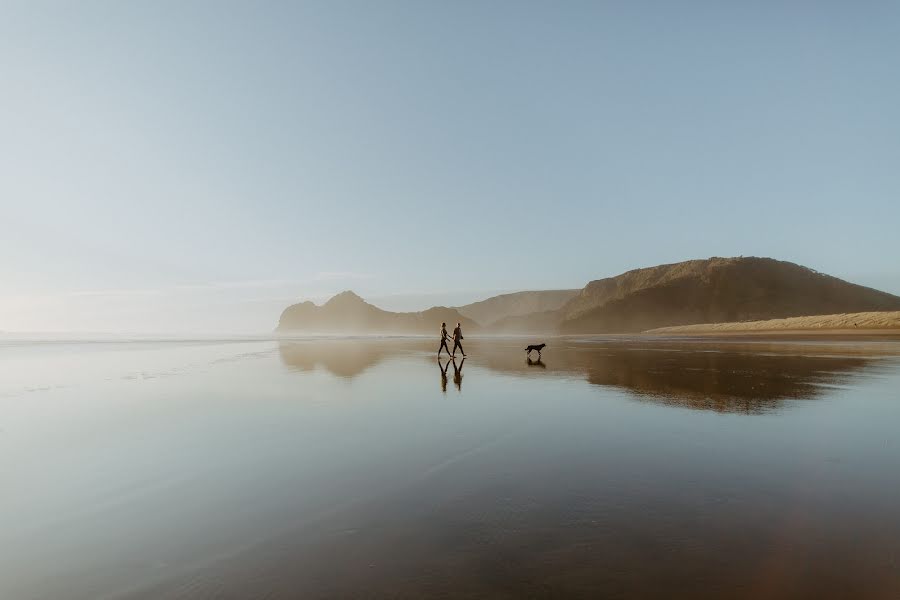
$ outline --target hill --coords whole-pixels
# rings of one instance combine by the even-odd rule
[[[345,291],[333,297],[320,307],[309,301],[287,307],[281,315],[277,331],[282,332],[296,331],[326,333],[350,333],[355,334],[378,333],[432,334],[436,336],[441,322],[447,322],[449,328],[461,321],[464,332],[473,331],[479,328],[475,322],[460,315],[456,309],[444,307],[434,307],[422,312],[398,313],[383,310],[366,302],[352,291]]]
[[[628,333],[669,326],[754,320],[868,311],[900,310],[900,297],[844,281],[796,264],[767,258],[739,257],[688,261],[629,271],[618,276],[590,282],[580,294],[559,310],[559,330],[563,333]]]
[[[561,308],[580,293],[580,289],[562,290],[526,291],[498,295],[478,302],[456,307],[459,313],[483,325],[488,325],[502,320],[549,311],[555,311]]]
[[[900,311],[900,297],[845,281],[793,263],[754,257],[724,258],[715,257],[633,270],[616,276],[590,282],[581,291],[565,290],[532,291],[501,295],[457,308],[436,307],[420,312],[398,313],[382,310],[349,291],[337,295],[321,306],[306,302],[289,306],[282,314],[277,330],[331,333],[398,333],[435,334],[441,321],[451,325],[461,321],[465,332],[550,334],[633,333],[665,327],[765,320],[865,312]]]
[[[492,334],[548,334],[553,335],[559,333],[562,316],[561,310],[553,310],[534,313],[525,315],[505,317],[487,325],[484,330]]]

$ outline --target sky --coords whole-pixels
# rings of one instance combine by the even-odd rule
[[[581,287],[589,281],[645,266],[711,256],[772,256],[900,295],[900,4],[893,2],[349,2],[39,1],[0,3],[0,331],[269,331],[286,305],[350,289],[387,309],[408,310],[467,302],[502,291]]]

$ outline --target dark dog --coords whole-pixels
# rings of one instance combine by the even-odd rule
[[[537,351],[539,356],[539,361],[541,356],[541,352],[546,346],[546,344],[542,343],[535,345],[530,345],[526,347],[526,353],[529,357],[532,351]]]

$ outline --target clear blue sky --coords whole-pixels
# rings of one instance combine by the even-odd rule
[[[0,330],[247,330],[271,328],[285,303],[351,288],[391,308],[421,308],[503,290],[573,287],[640,266],[711,256],[760,255],[785,259],[900,294],[900,4],[893,2],[149,2],[6,2],[0,13]]]

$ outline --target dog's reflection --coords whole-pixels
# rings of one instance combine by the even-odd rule
[[[463,376],[462,371],[465,360],[465,356],[457,367],[455,357],[452,361],[454,368],[454,375],[453,379],[454,383],[459,391],[461,391],[462,380]]]
[[[541,358],[536,359],[538,360],[533,360],[529,357],[528,359],[527,357],[527,365],[530,366],[537,367],[545,369],[546,367],[545,363],[542,362]]]
[[[441,391],[446,394],[447,389],[448,379],[447,371],[450,363],[450,359],[448,359],[445,365],[441,366],[441,362],[438,358],[438,365],[441,372]]]

